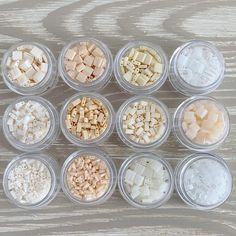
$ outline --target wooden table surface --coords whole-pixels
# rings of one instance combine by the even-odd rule
[[[226,74],[224,82],[216,91],[211,94],[226,105],[231,115],[231,133],[222,147],[214,151],[226,160],[230,167],[234,176],[236,175],[236,152],[234,148],[236,141],[236,0],[230,0],[121,0],[85,0],[77,1],[71,0],[63,1],[41,0],[0,0],[0,56],[13,44],[23,40],[38,41],[50,47],[57,57],[65,43],[79,36],[91,36],[102,40],[111,48],[113,55],[126,43],[130,40],[139,39],[154,42],[162,46],[169,58],[176,47],[188,40],[195,39],[207,40],[215,44],[224,55],[226,63]],[[149,210],[139,210],[127,205],[117,190],[108,202],[100,206],[87,208],[73,205],[61,191],[49,206],[41,210],[33,211],[28,211],[17,208],[8,202],[4,194],[1,185],[0,190],[0,235],[5,236],[16,235],[20,236],[47,235],[67,235],[71,236],[80,235],[119,235],[140,236],[168,235],[172,236],[209,235],[236,235],[236,191],[233,192],[229,200],[220,208],[207,212],[193,210],[186,206],[175,193],[168,203],[159,209]],[[169,160],[173,167],[190,152],[177,143],[175,143],[172,133],[167,142],[154,152]],[[116,162],[118,167],[123,160],[134,152],[119,141],[116,131],[112,136],[101,148],[107,152]],[[45,152],[52,155],[62,164],[68,155],[78,149],[67,141],[61,134],[54,144]],[[177,93],[166,83],[154,96],[166,103],[172,112],[185,98]],[[76,93],[71,89],[60,80],[55,89],[44,97],[50,100],[59,110],[65,99]],[[121,103],[130,96],[123,93],[112,78],[111,82],[101,93],[109,99],[117,110]],[[0,142],[0,176],[1,182],[3,171],[10,160],[20,153],[12,148],[3,137],[1,129]],[[19,96],[8,89],[1,79],[0,84],[0,113],[1,117],[7,106]]]

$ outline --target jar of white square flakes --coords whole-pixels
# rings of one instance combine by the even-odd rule
[[[216,89],[222,82],[224,78],[225,67],[223,55],[221,53],[215,46],[208,42],[204,41],[197,40],[193,40],[186,43],[177,48],[173,54],[170,60],[169,69],[169,80],[173,87],[179,92],[187,96],[205,94],[209,93]]]
[[[138,153],[131,156],[123,162],[119,171],[118,178],[118,184],[120,192],[124,199],[131,205],[135,207],[143,209],[147,209],[156,208],[161,206],[169,200],[172,195],[174,187],[174,181],[172,168],[168,162],[152,153],[144,152],[146,153]]]

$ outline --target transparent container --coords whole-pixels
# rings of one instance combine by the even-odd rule
[[[111,104],[106,98],[99,94],[90,92],[91,93],[87,92],[88,93],[78,93],[69,98],[65,103],[62,108],[60,114],[60,123],[61,129],[65,137],[72,143],[78,146],[85,147],[87,147],[99,145],[108,139],[112,133],[114,128],[114,117],[115,115],[114,110]],[[109,118],[107,123],[107,127],[101,135],[96,138],[92,139],[81,139],[72,134],[67,128],[65,122],[66,118],[67,110],[71,103],[79,98],[84,97],[84,96],[93,98],[97,99],[103,103],[107,110],[109,115],[108,116]]]
[[[201,95],[209,93],[215,90],[222,82],[224,78],[225,65],[223,56],[219,50],[214,46],[208,42],[204,41],[196,40],[192,40],[182,45],[175,50],[170,60],[169,67],[169,80],[173,87],[179,92],[186,96]]]
[[[149,96],[135,96],[125,101],[120,107],[117,113],[116,118],[116,128],[118,135],[123,142],[128,146],[134,149],[140,150],[141,149],[153,149],[158,147],[162,145],[167,139],[171,131],[171,124],[172,126],[171,118],[170,114],[166,105],[157,99],[153,97]],[[123,116],[124,114],[127,110],[129,106],[135,102],[139,102],[140,101],[146,101],[155,103],[162,111],[165,116],[166,120],[165,125],[165,129],[161,137],[154,141],[150,143],[144,143],[144,144],[136,142],[128,137],[123,128]]]
[[[152,153],[146,152],[140,152],[142,153],[137,153],[132,155],[122,163],[118,175],[118,184],[119,190],[124,199],[131,205],[137,208],[146,209],[150,209],[159,207],[163,205],[169,200],[173,193],[174,187],[174,178],[173,171],[170,165],[167,161]],[[125,176],[126,172],[131,165],[142,158],[159,161],[165,168],[167,170],[168,174],[169,183],[168,190],[162,198],[152,203],[141,203],[132,198],[127,189],[125,182]]]
[[[55,58],[53,54],[49,48],[44,45],[34,42],[23,42],[16,44],[11,47],[4,53],[1,65],[1,73],[4,81],[8,88],[14,92],[23,95],[40,95],[50,90],[55,87],[58,80],[57,63]],[[19,47],[23,46],[24,45],[28,45],[35,46],[42,50],[46,57],[48,62],[48,68],[47,72],[45,76],[40,82],[33,86],[29,87],[25,87],[12,83],[8,76],[7,60],[14,50],[16,50],[18,46]]]
[[[100,90],[106,86],[110,79],[112,74],[113,68],[113,60],[111,52],[107,45],[100,41],[94,38],[86,37],[80,37],[75,40],[65,45],[62,50],[59,56],[58,63],[58,67],[59,73],[64,82],[73,89],[83,92],[86,91],[95,91]],[[68,74],[66,71],[64,63],[64,57],[67,51],[75,46],[82,42],[89,42],[93,43],[99,48],[103,51],[105,57],[107,62],[105,70],[97,79],[88,83],[83,83],[77,80],[73,80]]]
[[[6,195],[10,202],[21,208],[27,209],[30,210],[37,209],[43,207],[47,205],[55,198],[58,193],[60,189],[59,172],[59,168],[58,164],[55,159],[45,154],[32,153],[30,154],[23,154],[15,158],[9,163],[4,172],[3,179],[3,188]],[[18,201],[14,198],[9,190],[8,181],[8,177],[10,173],[21,161],[25,160],[27,159],[31,159],[41,161],[48,169],[51,176],[51,186],[49,191],[47,195],[40,201],[33,204],[24,204]]]
[[[167,57],[165,53],[160,46],[157,45],[149,42],[143,41],[131,41],[121,48],[118,52],[115,58],[114,63],[114,74],[117,81],[121,88],[125,91],[132,94],[150,94],[156,92],[165,82],[167,78],[168,72],[168,61]],[[126,56],[131,49],[139,47],[139,46],[143,46],[148,47],[155,51],[160,57],[163,65],[163,71],[159,79],[151,85],[145,86],[137,86],[130,83],[125,79],[124,80],[123,75],[120,66],[120,62],[122,57]]]
[[[225,106],[215,99],[211,97],[203,96],[194,96],[187,99],[179,105],[174,114],[173,123],[173,130],[176,137],[179,142],[183,145],[189,149],[193,151],[204,152],[213,150],[217,148],[224,142],[228,135],[230,131],[230,122],[228,110],[224,107]],[[185,112],[186,108],[193,104],[200,101],[201,103],[202,101],[211,102],[222,112],[223,119],[224,121],[224,129],[222,133],[218,139],[214,142],[210,143],[200,144],[193,141],[187,137],[183,128],[182,124],[184,115],[184,110]]]
[[[57,111],[56,109],[50,102],[43,98],[35,96],[27,96],[16,100],[11,104],[7,107],[3,116],[3,131],[4,135],[9,143],[15,148],[21,151],[28,152],[37,152],[42,150],[46,148],[52,144],[56,139],[58,136],[60,132],[59,120],[59,116]],[[26,102],[28,101],[32,101],[36,102],[40,104],[48,111],[50,118],[50,127],[47,133],[44,138],[40,141],[33,144],[27,144],[20,141],[15,138],[9,129],[8,124],[7,126],[7,121],[11,112],[15,107],[16,104],[20,102]]]
[[[66,196],[74,203],[80,205],[92,206],[102,204],[108,200],[112,195],[115,190],[117,182],[117,171],[114,163],[112,159],[104,152],[98,149],[94,148],[89,148],[85,149],[82,149],[71,154],[65,161],[62,167],[61,172],[61,177],[60,175],[62,189]],[[84,200],[80,199],[72,194],[69,188],[66,176],[68,169],[73,161],[73,160],[85,155],[87,155],[94,156],[104,162],[109,170],[110,178],[109,184],[107,189],[102,196],[92,200]]]
[[[195,153],[185,158],[179,162],[175,170],[175,188],[178,194],[183,201],[187,204],[193,208],[200,210],[209,210],[218,207],[224,203],[228,198],[232,192],[233,184],[232,176],[230,172],[229,168],[224,160],[219,156],[208,153]],[[204,200],[194,199],[191,195],[187,190],[187,180],[186,182],[187,171],[192,170],[194,164],[201,160],[210,161],[207,165],[205,162],[204,168],[209,168],[209,176],[213,172],[215,176],[220,174],[215,172],[217,171],[211,167],[210,163],[214,163],[218,165],[224,173],[226,180],[225,178],[224,185],[225,183],[224,189],[220,186],[217,185],[218,188],[222,188],[223,194],[216,199],[210,203],[210,202],[204,202]],[[214,195],[216,195],[216,191],[212,190],[209,194],[212,196],[205,195],[207,196],[207,201]],[[202,186],[200,185],[197,187],[204,189],[206,189],[204,178],[201,182]],[[191,178],[196,178],[197,176],[193,174]],[[215,181],[217,180],[213,177]]]

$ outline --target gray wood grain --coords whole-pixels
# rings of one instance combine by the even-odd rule
[[[194,39],[208,40],[216,45],[223,53],[226,61],[226,74],[224,82],[212,95],[221,100],[228,107],[231,117],[231,134],[224,144],[215,152],[223,157],[230,165],[233,175],[236,176],[236,152],[234,148],[236,140],[236,0],[230,0],[129,0],[95,0],[91,1],[85,0],[76,1],[72,0],[63,1],[37,0],[0,0],[0,55],[13,44],[21,40],[31,40],[40,42],[50,47],[57,57],[63,44],[74,38],[83,35],[95,37],[107,43],[114,56],[120,47],[130,40],[137,39],[146,40],[160,44],[170,57],[176,47],[187,40]],[[1,186],[0,188],[0,235],[8,236],[15,235],[21,236],[26,235],[55,235],[59,236],[66,235],[111,235],[150,236],[157,235],[182,236],[199,235],[203,236],[236,235],[236,194],[235,189],[229,200],[221,207],[212,211],[205,212],[193,210],[183,204],[175,194],[166,205],[158,209],[146,211],[134,209],[125,202],[117,191],[108,202],[100,206],[87,208],[75,206],[60,192],[56,199],[49,206],[44,209],[31,212],[19,209],[10,204],[5,197]],[[171,135],[166,144],[154,151],[168,160],[173,166],[190,152],[177,143]],[[127,158],[133,151],[120,142],[115,131],[112,136],[101,148],[110,154],[119,166],[123,159]],[[61,134],[55,143],[45,152],[52,155],[62,164],[68,155],[78,149],[67,141]],[[158,97],[169,106],[172,112],[185,98],[176,92],[166,83],[154,96]],[[59,109],[66,98],[76,93],[60,80],[55,89],[45,96]],[[9,161],[19,153],[10,146],[3,137],[1,129],[0,142],[0,178],[2,182],[2,174]],[[111,101],[116,110],[129,95],[123,94],[112,77],[111,83],[101,92]],[[19,96],[9,91],[0,79],[0,112],[1,118],[6,106]]]

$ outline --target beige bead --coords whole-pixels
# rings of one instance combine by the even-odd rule
[[[92,51],[92,56],[93,54],[96,58],[96,56],[103,57],[104,57],[104,54],[102,50],[97,47]]]
[[[95,57],[93,63],[94,66],[98,67],[102,67],[103,59],[103,57]]]
[[[86,66],[82,63],[78,65],[77,64],[76,71],[79,72],[80,72],[85,69]]]
[[[76,77],[77,80],[82,83],[85,83],[87,79],[87,75],[85,73],[81,72],[79,72]]]
[[[97,77],[101,76],[103,74],[104,70],[103,68],[95,68],[93,72],[93,74]]]
[[[87,65],[91,67],[94,61],[94,57],[92,56],[87,55],[84,59],[84,61],[83,62]]]
[[[73,60],[76,54],[77,53],[73,50],[71,49],[68,49],[67,52],[66,52],[64,57],[68,59],[69,60]]]
[[[83,72],[87,77],[91,75],[92,75],[93,71],[94,71],[93,68],[89,67],[91,66],[86,66],[83,70]]]

